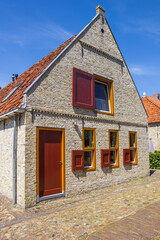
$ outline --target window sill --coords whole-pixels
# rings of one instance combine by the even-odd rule
[[[114,164],[116,165],[111,165],[108,167],[113,168],[119,168],[119,164]]]
[[[130,163],[129,165],[137,165],[137,162],[132,162],[134,163]]]
[[[95,171],[97,169],[94,167],[90,167],[88,168],[84,168],[83,172],[84,171]]]
[[[108,115],[112,115],[113,117],[114,113],[102,111],[94,110],[95,113],[99,113]]]

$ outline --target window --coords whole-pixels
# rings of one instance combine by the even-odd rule
[[[87,128],[83,129],[83,142],[84,158],[84,169],[89,170],[95,170],[95,140],[95,129],[92,129]]]
[[[103,83],[101,82],[95,81],[95,110],[97,111],[101,111],[110,112],[110,96],[109,85],[107,83]]]
[[[110,158],[110,165],[115,167],[119,167],[119,142],[118,131],[116,130],[109,130],[109,142]]]
[[[112,81],[97,75],[94,75],[95,79],[95,111],[101,113],[112,114],[112,115],[114,114],[113,97],[113,83]]]
[[[114,115],[113,96],[113,81],[107,79],[100,76],[91,74],[75,68],[73,68],[73,78],[72,85],[73,83],[72,91],[73,89],[72,96],[72,105],[76,107],[78,107],[95,110],[96,112]]]
[[[130,156],[130,163],[133,164],[137,164],[137,136],[136,132],[129,132],[129,142]]]

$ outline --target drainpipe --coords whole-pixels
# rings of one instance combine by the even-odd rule
[[[13,178],[12,183],[13,191],[12,189],[13,193],[13,205],[15,205],[16,201],[16,122],[17,116],[18,115],[14,114],[14,122],[13,137],[13,159],[12,164]]]

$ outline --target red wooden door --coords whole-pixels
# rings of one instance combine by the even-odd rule
[[[39,133],[39,193],[40,197],[53,194],[60,193],[62,192],[62,186],[61,165],[62,157],[61,152],[62,148],[61,144],[62,136],[62,132],[60,131],[44,130],[40,130]]]

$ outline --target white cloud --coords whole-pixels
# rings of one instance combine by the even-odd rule
[[[160,68],[157,66],[150,66],[136,65],[132,65],[129,67],[131,74],[141,76],[160,76]]]
[[[2,40],[6,42],[11,42],[21,47],[22,45],[23,47],[23,36],[19,35],[21,34],[16,34],[5,32],[1,32],[0,36],[0,40]]]
[[[137,75],[146,75],[147,74],[146,69],[144,69],[140,67],[131,67],[130,70],[132,74]]]
[[[121,28],[125,33],[130,32],[146,34],[148,36],[153,36],[157,38],[158,39],[160,39],[160,25],[159,21],[155,21],[152,19],[130,19],[128,23],[129,24],[123,23],[121,24]]]
[[[61,27],[56,24],[52,23],[48,23],[46,24],[39,24],[34,26],[34,30],[37,32],[34,32],[38,35],[49,38],[61,40],[66,40],[64,39],[69,38],[73,36],[73,34]]]
[[[16,29],[14,33],[12,32],[2,32],[1,30],[0,36],[0,40],[18,45],[20,47],[22,47],[27,44],[35,42],[40,40],[43,42],[45,42],[47,40],[51,40],[51,39],[55,40],[64,41],[69,38],[73,36],[74,35],[62,27],[53,23],[37,23],[33,24],[34,23],[30,24],[26,27],[20,27]]]

